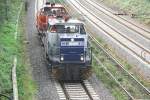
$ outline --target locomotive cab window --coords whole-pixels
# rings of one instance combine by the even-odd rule
[[[80,34],[86,34],[83,24],[82,26],[81,24],[80,29]]]
[[[64,33],[64,26],[62,25],[51,25],[53,26],[49,26],[49,31],[52,33]]]
[[[70,34],[75,33],[79,33],[79,26],[75,25],[49,25],[48,31],[52,33],[65,33]]]
[[[79,33],[79,26],[73,25],[67,25],[65,26],[65,30],[66,32],[64,33]]]
[[[69,24],[63,25],[65,24],[58,24],[54,25],[49,25],[48,30],[49,32],[54,33],[58,33],[65,34],[63,33],[70,34],[78,33],[81,34],[86,34],[85,30],[83,25],[79,25]]]

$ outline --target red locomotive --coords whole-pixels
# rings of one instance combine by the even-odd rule
[[[47,3],[43,6],[44,7],[40,9],[40,12],[39,10],[37,14],[36,25],[37,29],[39,33],[44,33],[42,32],[47,31],[48,21],[50,19],[58,18],[62,18],[66,20],[70,19],[69,18],[69,16],[64,6],[60,4],[58,4],[52,3],[52,4],[48,2],[45,2]]]

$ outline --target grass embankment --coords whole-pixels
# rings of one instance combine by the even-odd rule
[[[150,26],[150,16],[149,18],[150,14],[150,0],[104,0],[105,3],[113,7],[113,6],[121,9],[131,14],[135,14],[138,20],[141,20],[139,21],[146,23],[144,24],[149,24]]]
[[[106,61],[107,58],[104,57],[107,57],[103,54],[105,53],[103,52],[98,49],[97,49],[96,45],[92,43],[93,48],[93,52],[95,55],[95,56],[99,58],[101,62],[101,64],[97,62],[94,58],[93,56],[93,63],[92,67],[93,65],[93,70],[98,78],[99,78],[110,91],[115,98],[117,100],[128,100],[128,98],[127,98],[125,93],[124,92],[119,86],[112,78],[105,70],[103,67],[104,66],[109,66],[107,67],[106,68],[110,67],[109,68],[112,66],[114,66],[114,64],[111,65],[112,62],[107,61],[109,60]],[[114,72],[115,71],[114,68],[111,68]],[[111,72],[110,69],[109,71]]]
[[[19,46],[18,49],[18,61],[17,72],[18,80],[19,94],[20,100],[34,100],[34,98],[35,94],[34,94],[36,91],[36,84],[33,82],[32,77],[31,70],[33,70],[29,67],[30,65],[29,59],[27,55],[29,55],[26,52],[26,48],[25,50],[26,46],[25,41],[26,41],[25,36],[26,38],[25,33],[26,32],[25,28],[26,30],[25,26],[26,28],[25,23],[25,11],[23,10],[21,14],[21,17],[19,23],[18,38],[17,45]]]
[[[128,100],[128,98],[127,98],[125,93],[123,91],[110,76],[106,71],[105,73],[105,69],[102,67],[103,65],[97,63],[96,60],[93,60],[93,70],[96,74],[96,75],[104,84],[109,90],[115,98],[117,100]]]
[[[23,42],[24,38],[24,33],[25,35],[24,29],[24,25],[23,21],[24,19],[25,13],[22,13],[22,17],[21,15],[20,20],[18,31],[18,39],[16,40],[15,41],[14,34],[16,31],[16,22],[19,9],[20,6],[15,6],[21,4],[21,1],[19,0],[14,0],[14,1],[10,3],[9,8],[10,9],[9,12],[9,20],[7,21],[5,20],[3,24],[0,27],[0,92],[9,96],[12,96],[12,87],[11,72],[13,65],[13,61],[14,55],[17,55],[18,60],[17,67],[17,73],[19,92],[19,96],[20,100],[33,100],[33,94],[35,90],[35,87],[31,77],[31,75],[29,72],[28,65],[29,67],[27,60],[26,61],[25,47]]]
[[[127,96],[125,94],[121,88],[116,83],[105,70],[103,67],[103,66],[107,68],[112,74],[132,95],[133,96],[137,99],[150,99],[149,96],[142,94],[140,90],[139,92],[139,86],[135,84],[133,80],[130,78],[129,78],[127,74],[122,71],[122,69],[117,66],[115,62],[110,59],[109,58],[100,48],[99,50],[95,44],[93,44],[92,43],[93,49],[94,47],[93,52],[96,56],[101,62],[101,64],[97,63],[97,61],[95,60],[93,60],[93,69],[96,74],[105,85],[111,92],[117,100],[128,100]],[[122,62],[124,64],[125,68],[125,69],[130,70],[132,69],[132,67],[124,61],[123,60],[119,62]],[[102,43],[102,44],[106,46],[103,47],[107,48],[107,45],[104,44],[102,40],[98,38],[98,41]],[[149,85],[145,82],[144,84],[144,81],[139,79],[144,85],[148,87]],[[134,74],[133,74],[134,76],[136,75]]]

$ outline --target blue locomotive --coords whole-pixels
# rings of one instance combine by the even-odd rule
[[[49,62],[50,66],[50,68],[54,76],[59,80],[68,80],[66,81],[73,80],[81,80],[86,78],[90,75],[91,71],[92,57],[92,52],[90,44],[88,41],[88,35],[85,30],[84,28],[84,24],[80,20],[74,19],[65,20],[61,19],[57,18],[59,19],[50,19],[48,23],[48,29],[44,36],[42,37],[42,41],[44,45],[45,55]]]

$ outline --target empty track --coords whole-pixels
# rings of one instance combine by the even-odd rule
[[[125,69],[125,66],[124,66],[114,57],[106,50],[104,48],[101,44],[102,43],[99,43],[97,39],[92,36],[92,34],[90,35],[91,43],[92,43],[96,44],[100,51],[101,49],[106,55],[107,60],[113,61],[117,70],[122,76],[123,79],[126,78],[128,82],[127,86],[124,86],[126,85],[122,82],[119,82],[118,79],[118,77],[113,74],[112,74],[111,70],[108,69],[102,62],[102,61],[97,57],[101,55],[98,54],[93,54],[94,59],[101,65],[102,65],[105,70],[112,78],[124,91],[128,96],[129,98],[133,100],[136,99],[143,99],[145,97],[149,99],[150,99],[150,90],[147,88],[136,79],[130,72]],[[143,94],[138,98],[134,96],[136,94],[132,93],[131,94],[131,90],[130,92],[129,89],[128,85],[130,85],[136,88],[139,93]],[[94,50],[93,51],[94,53]]]
[[[119,16],[114,15],[113,12],[107,9],[100,4],[95,1],[91,0],[84,0],[84,1],[98,10],[100,11],[98,12],[101,12],[106,15],[110,17],[110,19],[111,17],[113,21],[114,20],[125,26],[130,29],[134,31],[138,34],[145,38],[146,39],[150,40],[150,30],[146,29],[143,28],[138,26],[123,18]]]

